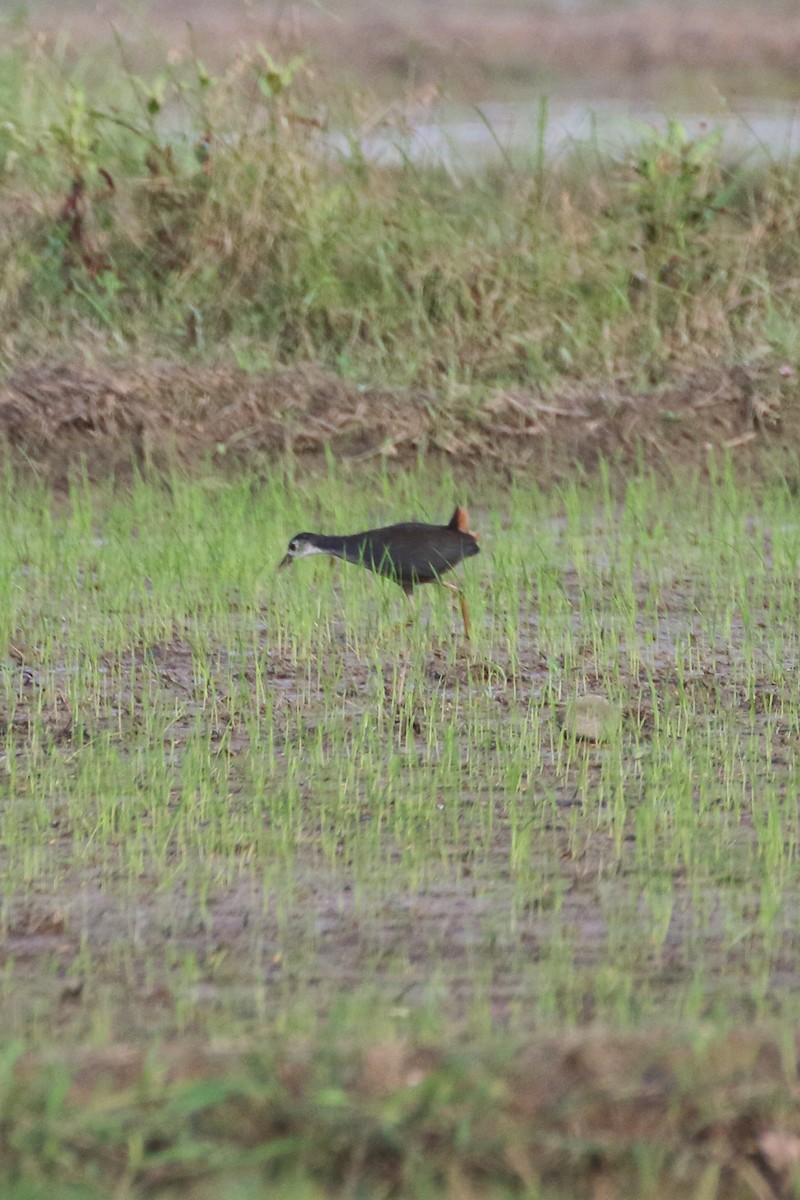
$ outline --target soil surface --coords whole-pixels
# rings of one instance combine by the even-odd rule
[[[131,470],[240,466],[267,468],[287,453],[311,466],[328,452],[354,464],[409,463],[423,452],[509,474],[522,469],[534,473],[541,487],[574,476],[576,469],[592,472],[603,459],[622,468],[645,463],[666,471],[704,467],[715,452],[732,454],[740,468],[763,474],[796,473],[800,448],[800,393],[793,368],[775,365],[702,368],[644,392],[630,384],[567,383],[550,389],[498,388],[476,406],[470,398],[446,401],[432,392],[380,388],[348,382],[311,365],[252,375],[231,367],[197,367],[169,364],[90,368],[65,362],[20,366],[0,386],[0,436],[14,462],[59,483],[77,466],[94,478]]]
[[[260,810],[247,763],[266,751],[252,744],[231,684],[270,698],[278,783],[283,763],[295,773],[305,820],[284,871],[265,854],[271,808],[263,805],[264,838],[225,851],[242,869],[197,895],[177,836],[157,851],[175,870],[168,884],[145,852],[134,872],[112,838],[96,848],[90,822],[77,829],[66,795],[48,797],[31,885],[5,889],[0,957],[6,1034],[45,1048],[20,1059],[15,1079],[51,1086],[54,1063],[75,1068],[68,1100],[70,1153],[77,1144],[73,1113],[126,1088],[126,1106],[153,1069],[153,1042],[164,1078],[194,1081],[241,1071],[253,1060],[253,1031],[300,1013],[325,1015],[367,989],[392,1017],[423,1007],[433,978],[454,1030],[466,1029],[478,1002],[487,1025],[530,1038],[530,1048],[503,1067],[502,1083],[479,1084],[527,1130],[546,1129],[527,1160],[512,1139],[521,1179],[569,1178],[577,1143],[591,1147],[591,1194],[635,1194],[615,1181],[624,1145],[639,1163],[646,1140],[661,1135],[685,1186],[689,1171],[707,1180],[706,1157],[731,1197],[743,1162],[753,1194],[784,1197],[800,1156],[800,1136],[784,1121],[759,1117],[752,1096],[787,1113],[787,1040],[764,1041],[752,1021],[796,1014],[800,929],[793,918],[778,930],[764,976],[752,864],[761,847],[752,812],[711,811],[709,829],[720,830],[725,866],[699,884],[678,864],[669,878],[671,907],[662,941],[626,936],[642,918],[637,834],[629,828],[618,844],[584,806],[598,802],[608,747],[587,737],[567,773],[559,760],[568,713],[547,698],[555,660],[544,657],[536,598],[531,592],[518,609],[519,649],[513,662],[498,647],[490,661],[440,645],[385,638],[359,655],[337,607],[332,613],[331,677],[338,680],[343,747],[364,718],[382,720],[388,756],[431,762],[430,724],[472,692],[489,740],[456,725],[455,761],[474,766],[469,780],[492,779],[523,719],[541,724],[543,756],[515,789],[474,785],[431,798],[417,818],[438,849],[410,886],[399,840],[369,878],[358,867],[359,844],[380,830],[381,806],[357,801],[345,827],[331,824],[323,771],[287,747],[300,719],[309,743],[326,738],[332,700],[312,663],[276,653],[267,611],[246,613],[249,632],[238,648],[213,646],[209,676],[197,677],[192,628],[175,625],[171,637],[98,659],[99,692],[86,695],[84,713],[69,707],[67,665],[54,654],[45,668],[35,646],[15,644],[4,667],[16,697],[13,715],[0,713],[5,744],[23,761],[34,739],[72,764],[95,737],[112,737],[121,759],[132,753],[154,695],[174,714],[163,745],[175,782],[155,797],[144,783],[134,796],[143,848],[156,804],[180,825],[182,765],[198,732],[226,758],[219,798],[237,831]],[[329,452],[352,464],[412,463],[422,450],[497,479],[528,471],[545,487],[607,462],[620,474],[647,464],[667,474],[704,469],[724,454],[752,475],[800,478],[798,396],[793,372],[781,367],[705,369],[642,394],[629,385],[499,390],[470,411],[427,394],[357,387],[310,367],[264,374],[163,364],[113,369],[50,363],[20,368],[0,387],[0,430],[10,462],[59,485],[81,466],[94,478],[179,471],[271,470],[291,457],[312,471]],[[626,758],[625,805],[646,808],[640,756],[653,752],[656,722],[673,703],[691,714],[692,733],[713,743],[720,712],[755,762],[769,762],[772,792],[793,802],[797,781],[796,662],[783,663],[777,684],[767,639],[752,641],[738,616],[714,644],[701,617],[704,585],[677,564],[665,571],[654,631],[650,582],[634,571],[639,669],[601,661],[581,613],[585,580],[565,556],[557,571],[572,622],[572,659],[555,659],[566,689],[613,697]],[[439,1065],[440,1051],[392,1043],[353,1047],[341,1076],[369,1112],[392,1090],[415,1086]],[[294,1060],[291,1043],[279,1074],[295,1107],[276,1104],[275,1130],[266,1133],[264,1103],[248,1126],[238,1093],[214,1118],[221,1142],[251,1127],[285,1141],[314,1113],[313,1072]],[[598,1018],[616,981],[609,963],[618,963],[649,1026],[644,1034],[609,1035]],[[695,1046],[671,1045],[700,962],[703,968],[701,1026],[704,1058],[690,1074]],[[511,794],[539,812],[534,844],[522,848],[531,880],[529,897],[512,871],[515,826]],[[547,998],[583,1028],[542,1038],[538,988],[560,960],[565,980]],[[128,1154],[109,1150],[104,1126],[81,1145],[111,1179]],[[707,1034],[718,1011],[746,1030],[707,1050]],[[41,798],[21,791],[13,797],[14,821],[31,820]],[[592,618],[613,627],[616,608],[610,579]],[[421,652],[425,671],[410,704],[404,682]],[[771,566],[771,530],[753,526],[759,554]],[[376,703],[375,660],[396,684]],[[311,1129],[314,1159],[329,1178],[323,1135]],[[145,1183],[166,1178],[154,1139],[155,1167],[140,1170]],[[485,839],[478,855],[464,850],[475,827]],[[474,1163],[474,1178],[485,1188],[488,1158]],[[730,910],[748,937],[731,941]],[[0,875],[9,880],[7,845],[0,848]],[[692,644],[690,668],[678,648]]]
[[[668,473],[705,468],[711,455],[730,453],[743,471],[796,476],[800,409],[794,375],[781,367],[707,369],[643,395],[625,387],[566,386],[559,394],[499,389],[468,415],[428,394],[359,387],[310,367],[257,375],[229,369],[160,365],[116,370],[51,364],[18,369],[0,388],[0,430],[11,460],[58,484],[82,464],[92,477],[178,470],[271,468],[289,455],[310,468],[324,462],[324,452],[367,468],[384,458],[401,466],[425,450],[500,478],[525,470],[544,486],[595,468],[603,458],[625,471],[644,462]],[[317,993],[322,1008],[331,993],[363,980],[366,961],[378,989],[398,1004],[420,999],[434,962],[444,972],[455,1007],[468,1010],[477,955],[491,965],[493,1015],[501,1021],[519,993],[518,954],[507,955],[502,939],[514,887],[507,868],[512,830],[505,802],[496,802],[490,853],[478,873],[454,857],[452,874],[408,894],[375,879],[374,903],[353,905],[348,838],[342,837],[335,867],[320,851],[332,832],[321,828],[295,851],[289,893],[281,897],[246,877],[200,906],[190,892],[161,892],[145,866],[133,905],[129,886],[109,889],[106,875],[75,855],[75,830],[54,802],[48,844],[56,882],[46,895],[6,896],[1,965],[11,963],[18,1014],[49,1012],[48,1021],[86,1034],[99,996],[86,1005],[79,965],[82,944],[91,936],[94,986],[104,994],[120,1027],[132,1035],[162,1021],[169,1033],[179,1001],[199,1010],[238,1003],[244,1023],[256,1017],[253,998]],[[751,695],[740,688],[742,645],[706,646],[696,625],[697,585],[679,578],[662,595],[661,640],[653,643],[641,628],[643,675],[622,679],[629,693],[621,714],[625,729],[647,732],[652,690],[664,701],[675,691],[676,640],[696,639],[695,671],[680,682],[698,722],[725,696],[741,719],[742,735],[774,746],[795,736],[776,715],[784,709],[766,663]],[[554,918],[574,929],[574,959],[591,977],[608,952],[608,931],[598,915],[598,889],[626,888],[626,845],[620,864],[607,836],[596,832],[577,859],[568,848],[569,815],[581,794],[554,769],[534,784],[556,800],[552,824],[533,851],[532,871],[547,883],[544,902],[519,917],[519,940],[532,964],[546,951]],[[445,650],[429,647],[418,725],[475,681],[496,708],[498,727],[525,704],[536,710],[551,664],[542,659],[535,605],[519,612],[519,662],[449,661]],[[136,649],[137,694],[97,698],[95,712],[123,714],[133,730],[153,688],[181,714],[169,729],[170,753],[179,757],[204,713],[209,683],[194,676],[190,631],[176,630],[172,640]],[[713,915],[701,932],[693,927],[692,902],[676,878],[674,915],[664,944],[641,969],[665,999],[691,977],[698,951],[722,990],[739,968],[720,954]],[[325,699],[308,685],[308,664],[274,657],[265,624],[261,650],[235,668],[252,686],[265,669],[278,720],[296,721],[299,706],[310,737],[325,720]],[[24,756],[38,697],[54,680],[40,676],[35,648],[14,648],[19,700],[10,733]],[[374,700],[368,688],[375,664],[356,655],[341,624],[331,653],[340,657],[347,716],[357,723]],[[93,716],[72,713],[65,701],[48,712],[47,732],[56,753],[75,754],[83,738],[106,732]],[[225,680],[232,678],[229,647],[215,649],[217,711],[210,737],[224,739],[234,757],[251,753],[245,729],[226,717]],[[167,945],[200,964],[195,983],[152,972]],[[774,972],[776,994],[797,987],[798,939],[786,939]],[[604,694],[604,680],[589,641],[580,673],[582,689]],[[389,736],[407,747],[406,707],[386,696]],[[116,963],[103,978],[104,946],[135,945],[124,980]],[[733,858],[753,852],[745,821],[731,833],[732,886],[740,886]],[[562,581],[580,632],[581,587],[566,565]],[[503,747],[470,748],[466,733],[463,754],[486,754],[489,778]],[[301,786],[311,812],[324,782],[311,773]],[[588,779],[603,766],[603,747],[586,745]],[[539,707],[537,718],[552,728],[554,746],[563,714]],[[386,675],[411,650],[385,645]],[[280,953],[288,933],[299,950],[295,965]],[[433,820],[453,820],[432,796]],[[367,828],[376,815],[365,805],[361,820]],[[253,803],[244,788],[231,805]],[[587,983],[585,1017],[595,1002]],[[464,803],[486,805],[477,794]]]

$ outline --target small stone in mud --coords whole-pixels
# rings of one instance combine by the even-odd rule
[[[563,730],[578,740],[597,742],[609,740],[618,731],[621,720],[620,708],[602,695],[589,693],[575,698],[568,702],[563,721]]]
[[[62,1002],[67,1001],[73,1001],[79,999],[84,989],[84,980],[80,978],[66,978],[63,982],[59,998]]]

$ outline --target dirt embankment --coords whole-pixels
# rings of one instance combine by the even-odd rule
[[[430,392],[393,390],[348,383],[311,365],[255,375],[231,368],[157,364],[126,368],[89,368],[61,364],[20,367],[0,387],[0,437],[11,461],[58,482],[79,466],[96,478],[131,469],[196,469],[209,463],[264,467],[289,454],[310,464],[329,450],[339,459],[367,463],[385,459],[401,465],[423,453],[444,455],[463,465],[534,471],[543,485],[559,480],[579,466],[590,473],[602,459],[624,467],[643,462],[668,470],[704,466],[716,452],[733,454],[742,468],[763,474],[796,473],[800,462],[800,393],[792,370],[778,367],[701,369],[645,394],[629,385],[567,384],[546,394],[536,389],[498,389],[476,404],[471,397],[446,401]]]

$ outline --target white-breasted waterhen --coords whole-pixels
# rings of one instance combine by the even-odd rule
[[[323,553],[358,564],[393,580],[410,596],[417,585],[436,582],[458,594],[466,639],[470,636],[471,624],[465,597],[458,587],[441,577],[465,559],[479,553],[478,536],[468,529],[468,514],[466,508],[457,506],[449,523],[443,526],[413,522],[402,523],[348,535],[327,535],[308,532],[299,533],[291,539],[286,555],[278,565],[282,569],[296,559],[318,553]]]

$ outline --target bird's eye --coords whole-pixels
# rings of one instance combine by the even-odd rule
[[[296,540],[292,540],[289,545],[289,550],[292,551],[296,551],[297,549],[297,542]]]

